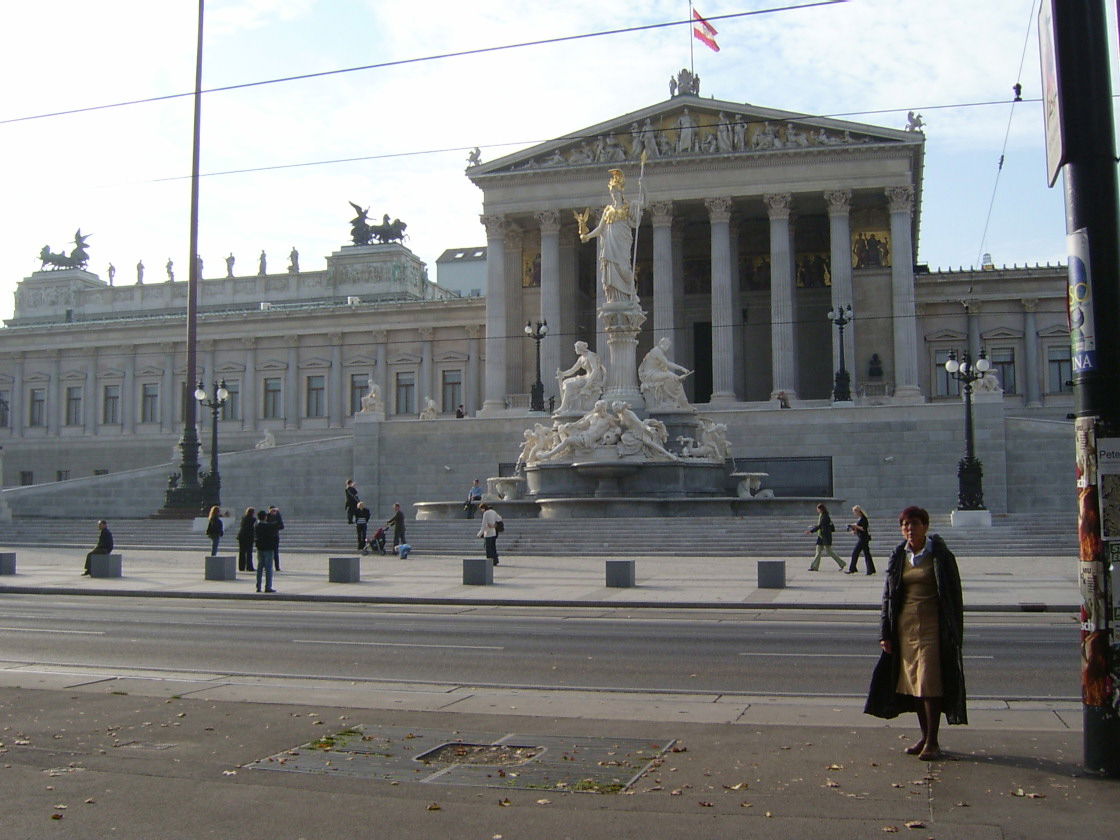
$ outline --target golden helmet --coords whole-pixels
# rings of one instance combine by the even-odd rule
[[[608,171],[611,176],[608,185],[608,189],[613,189],[624,190],[625,186],[625,178],[621,169],[610,169]]]

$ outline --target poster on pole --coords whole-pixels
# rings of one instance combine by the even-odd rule
[[[1067,273],[1067,303],[1069,315],[1072,372],[1075,378],[1080,374],[1088,373],[1096,368],[1096,343],[1088,233],[1087,228],[1081,228],[1067,235],[1068,268]]]
[[[1097,438],[1096,467],[1099,483],[1099,498],[1102,540],[1111,541],[1120,540],[1120,438]]]

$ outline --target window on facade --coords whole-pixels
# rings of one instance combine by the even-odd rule
[[[415,389],[415,372],[410,371],[396,373],[396,414],[416,414]]]
[[[462,395],[462,370],[447,370],[442,372],[442,409],[444,413],[452,412],[463,402]]]
[[[277,377],[264,378],[262,415],[263,419],[279,419],[282,415],[282,390],[281,379]]]
[[[102,409],[102,423],[106,425],[114,425],[120,423],[120,385],[113,384],[103,386]]]
[[[154,423],[159,422],[159,386],[155,383],[144,383],[141,389],[141,423]]]
[[[93,470],[93,476],[107,475],[110,471],[108,469],[98,468]]]
[[[228,393],[227,399],[221,408],[221,420],[241,420],[240,403],[240,384],[239,380],[225,380],[225,386]]]
[[[66,393],[65,424],[69,426],[76,426],[82,424],[82,388],[79,386],[67,386]]]
[[[10,424],[9,408],[10,404],[10,392],[6,390],[0,390],[0,428],[7,428]]]
[[[934,380],[935,384],[934,391],[935,396],[946,397],[954,397],[960,395],[960,383],[946,371],[944,365],[949,359],[951,350],[947,348],[935,350],[934,362],[935,366],[934,372]]]
[[[1072,392],[1072,374],[1071,355],[1069,346],[1061,345],[1056,345],[1047,348],[1048,374],[1048,393],[1055,394]]]
[[[369,385],[367,376],[363,374],[351,374],[349,391],[350,395],[350,414],[355,415],[361,412],[362,406],[361,399],[368,393]]]
[[[45,389],[39,388],[31,388],[29,394],[29,401],[28,424],[33,427],[40,427],[45,425]]]
[[[69,480],[70,476],[70,470],[56,470],[56,481],[62,481]]]
[[[994,348],[989,352],[988,357],[992,365],[992,369],[995,373],[1005,394],[1016,394],[1015,359],[1014,348]]]
[[[325,377],[321,375],[306,376],[306,407],[305,416],[309,418],[325,417]]]
[[[20,486],[28,486],[34,484],[34,476],[33,471],[20,471]]]

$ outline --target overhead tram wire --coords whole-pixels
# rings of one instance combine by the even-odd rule
[[[1014,117],[1016,103],[1023,101],[1020,94],[1022,87],[1022,74],[1026,53],[1030,40],[1030,34],[1034,23],[1036,3],[1032,1],[1032,5],[1028,20],[1021,57],[1014,88],[1016,95],[1011,102],[1007,122],[991,196],[977,254],[977,266],[983,268],[983,254],[987,236],[1005,160],[1012,122]],[[970,283],[969,294],[973,293],[973,284]]]
[[[378,69],[533,47],[682,26],[691,26],[696,22],[691,18],[673,21],[513,43],[389,61],[371,64],[221,86],[202,90],[201,94],[209,94]],[[194,96],[193,91],[144,98],[4,119],[0,119],[0,125],[159,102]],[[812,0],[806,2],[771,8],[709,16],[709,21],[726,20],[842,4],[849,0]]]

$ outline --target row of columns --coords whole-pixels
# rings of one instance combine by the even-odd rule
[[[487,234],[486,319],[487,341],[484,413],[505,408],[506,393],[524,390],[519,351],[510,353],[510,339],[520,336],[524,318],[520,278],[522,232],[507,216],[487,215],[480,217]],[[710,226],[712,358],[712,403],[728,403],[737,401],[736,383],[743,350],[735,340],[737,315],[741,310],[736,272],[738,257],[732,198],[705,199]],[[790,192],[763,195],[769,223],[771,276],[771,352],[772,398],[783,392],[790,398],[797,397],[798,352],[795,305],[794,197]],[[907,186],[884,189],[889,208],[892,244],[891,291],[893,331],[894,393],[899,398],[920,398],[917,358],[917,331],[912,252],[913,187]],[[540,318],[548,321],[552,335],[572,335],[575,329],[575,237],[561,237],[560,211],[549,210],[537,214],[541,235]],[[683,258],[679,231],[673,229],[673,202],[661,201],[648,205],[653,234],[653,281],[652,324],[655,336],[674,335],[679,327]],[[828,208],[833,307],[853,303],[851,256],[851,190],[825,191]],[[548,349],[542,348],[542,377],[552,372],[567,349],[564,342],[546,342]],[[845,331],[845,357],[854,360],[855,328]],[[838,338],[833,337],[834,360],[839,357]],[[606,343],[600,335],[596,349],[601,352]]]

